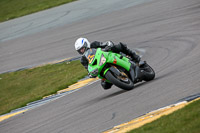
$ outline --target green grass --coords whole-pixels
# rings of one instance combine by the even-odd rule
[[[161,118],[151,123],[145,125],[141,127],[130,132],[128,133],[200,133],[200,100],[198,100],[179,110],[169,115],[161,117]]]
[[[76,0],[0,0],[0,22],[6,21],[11,19],[19,17],[36,12],[53,7],[58,6],[62,4],[68,3]]]
[[[26,70],[8,73],[2,74],[0,74],[0,114],[3,114],[8,112],[12,110],[23,106],[30,102],[40,99],[44,96],[45,96],[56,93],[59,90],[67,88],[70,85],[76,82],[81,79],[88,74],[87,73],[86,69],[81,65],[80,61],[74,61],[72,62],[44,66]]]

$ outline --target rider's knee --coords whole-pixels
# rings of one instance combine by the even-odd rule
[[[112,83],[108,83],[108,82],[102,80],[101,83],[102,87],[105,89],[110,89],[111,88],[113,84]]]

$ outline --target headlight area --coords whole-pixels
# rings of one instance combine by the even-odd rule
[[[106,61],[106,59],[102,53],[100,61],[99,66],[103,65]]]

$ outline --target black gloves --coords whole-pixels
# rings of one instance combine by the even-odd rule
[[[91,78],[96,78],[96,76],[94,76],[88,73],[88,77]]]

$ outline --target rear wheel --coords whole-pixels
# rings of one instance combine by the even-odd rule
[[[146,63],[139,68],[144,71],[143,74],[144,72],[144,76],[143,80],[145,81],[149,81],[154,79],[155,77],[155,73],[153,69]]]
[[[116,68],[121,74],[120,76],[110,71],[111,70],[107,71],[107,72],[105,76],[107,80],[108,80],[115,85],[120,88],[126,90],[130,90],[134,88],[134,84],[133,83],[127,75],[128,74],[126,74],[122,71],[120,71],[120,70]]]

